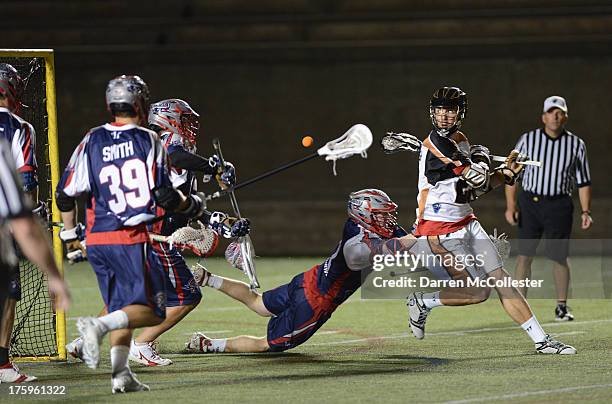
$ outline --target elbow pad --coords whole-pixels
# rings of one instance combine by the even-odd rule
[[[58,208],[61,212],[68,212],[74,209],[75,205],[75,198],[69,196],[62,190],[57,190],[55,196],[56,200],[56,204]]]

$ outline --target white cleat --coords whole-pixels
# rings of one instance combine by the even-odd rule
[[[66,345],[66,350],[69,355],[76,359],[83,360],[83,340],[80,336],[74,340]]]
[[[549,335],[547,335],[544,341],[535,344],[536,351],[539,353],[546,354],[572,355],[577,353],[577,350],[571,346],[555,340]]]
[[[132,340],[131,343],[129,355],[129,359],[135,362],[142,364],[146,366],[167,366],[173,363],[170,359],[160,357],[157,351],[156,346],[157,345],[155,341],[147,343],[141,344],[136,344],[134,340]]]
[[[190,338],[189,341],[185,344],[186,350],[190,352],[205,353],[213,353],[218,351],[213,349],[211,339],[207,337],[203,334],[199,332],[195,332]]]
[[[0,383],[24,383],[31,382],[37,380],[37,377],[27,375],[21,372],[17,366],[11,362],[9,362],[0,368]]]
[[[140,382],[135,376],[128,368],[121,372],[119,375],[113,376],[112,381],[112,394],[120,393],[124,393],[144,391],[150,391],[149,386]]]
[[[423,339],[425,335],[425,325],[427,317],[431,309],[426,308],[422,299],[423,293],[421,292],[416,292],[408,295],[407,303],[409,314],[409,322],[412,333],[418,339]]]
[[[82,317],[77,320],[77,327],[83,341],[82,352],[82,359],[89,368],[94,369],[98,367],[100,359],[100,344],[103,336],[107,333],[107,329],[97,318],[89,317]]]

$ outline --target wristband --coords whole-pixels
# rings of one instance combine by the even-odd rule
[[[589,216],[591,215],[591,211],[589,210],[584,210],[583,209],[582,214],[588,214]]]

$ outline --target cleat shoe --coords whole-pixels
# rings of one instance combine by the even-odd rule
[[[143,391],[150,391],[149,386],[140,382],[135,376],[128,368],[123,371],[118,375],[112,377],[112,394],[121,393],[125,393]]]
[[[136,344],[134,340],[132,340],[131,343],[129,355],[129,359],[135,362],[142,364],[146,366],[167,366],[173,363],[170,359],[167,359],[160,357],[157,351],[157,345],[155,341],[147,343],[141,344]]]
[[[207,282],[210,276],[210,272],[202,265],[200,263],[196,263],[198,264],[192,266],[190,269],[196,282],[198,286],[203,287],[207,286]]]
[[[218,351],[213,349],[211,339],[207,337],[203,334],[198,331],[191,336],[189,341],[185,344],[186,350],[190,352],[205,353],[213,353]]]
[[[407,304],[409,312],[409,322],[412,333],[418,339],[423,339],[425,335],[425,325],[427,317],[431,309],[426,308],[422,299],[423,293],[421,292],[416,292],[408,296]]]
[[[88,367],[94,369],[98,367],[100,359],[99,349],[102,337],[107,333],[106,327],[97,318],[89,317],[82,317],[77,320],[77,327],[83,341],[82,352],[82,359]]]
[[[570,309],[567,305],[563,304],[558,304],[555,310],[555,321],[571,321],[575,320],[573,315],[570,311]]]
[[[74,340],[66,345],[66,349],[67,353],[73,357],[73,358],[83,360],[83,340],[80,336]]]
[[[37,377],[27,375],[21,372],[17,366],[11,362],[8,363],[0,367],[0,383],[22,383],[31,382],[37,380]]]
[[[544,354],[551,354],[570,355],[578,353],[575,348],[571,346],[555,340],[547,334],[544,341],[535,344],[536,352]]]

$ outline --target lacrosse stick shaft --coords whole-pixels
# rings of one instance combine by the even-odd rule
[[[531,166],[541,167],[542,163],[540,161],[530,160],[525,160],[527,161],[517,162],[519,164]],[[505,162],[506,158],[507,157],[502,156],[492,155],[491,157],[493,161],[501,162]]]
[[[234,213],[238,219],[241,219],[241,215],[240,212],[235,195],[232,188],[225,190],[229,195],[230,200]],[[218,138],[213,138],[213,146],[216,153],[219,158],[222,167],[226,164],[221,150],[220,141]]]
[[[212,194],[207,198],[211,199],[215,199],[223,196],[229,193],[233,194],[234,191],[259,181],[295,166],[320,156],[316,151],[314,154],[309,155],[297,160],[287,163],[279,167],[264,173],[245,181],[235,185],[225,190],[218,191]],[[222,160],[222,157],[219,158]]]

